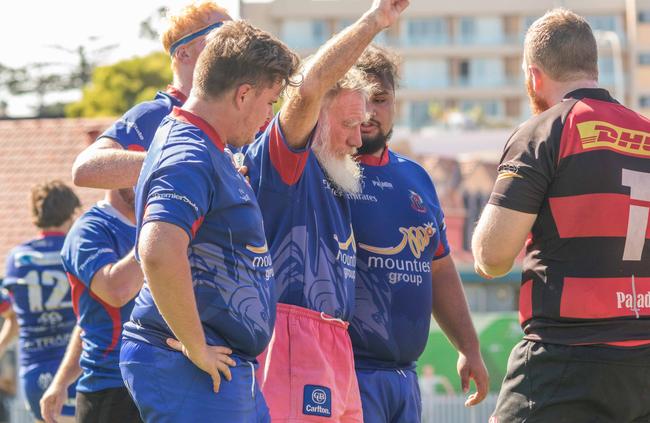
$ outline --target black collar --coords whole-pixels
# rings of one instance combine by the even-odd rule
[[[564,99],[574,99],[581,100],[586,98],[603,101],[607,102],[618,103],[609,93],[607,90],[600,88],[582,88],[575,90],[568,93],[564,96]]]

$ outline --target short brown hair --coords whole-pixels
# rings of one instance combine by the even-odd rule
[[[37,227],[42,228],[55,227],[60,226],[72,217],[76,209],[81,206],[79,199],[71,188],[59,180],[54,180],[33,186],[31,190],[31,203],[33,222]]]
[[[272,86],[277,80],[289,85],[297,85],[291,78],[297,70],[300,58],[283,43],[268,33],[256,28],[244,21],[228,21],[217,31],[212,31],[208,37],[206,46],[198,58],[195,71],[192,92],[199,97],[205,99],[213,99],[217,98],[229,90],[245,83],[255,86]]]
[[[168,25],[161,35],[161,41],[166,52],[170,53],[171,46],[177,41],[186,36],[202,29],[211,24],[210,17],[212,13],[218,13],[229,17],[227,10],[212,1],[203,1],[201,2],[193,2],[179,10],[174,12],[168,12],[166,17]]]
[[[544,16],[535,21],[527,31],[524,44],[524,58],[526,64],[539,66],[551,79],[562,82],[586,78],[597,80],[598,76],[598,59],[597,44],[590,26],[584,18],[566,9],[557,8],[547,12]]]
[[[382,81],[388,82],[393,89],[395,89],[399,79],[399,73],[398,68],[399,60],[397,55],[388,49],[380,47],[374,44],[370,44],[366,49],[358,60],[355,66],[370,76],[373,76]]]

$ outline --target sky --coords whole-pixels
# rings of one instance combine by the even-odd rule
[[[142,55],[161,48],[159,42],[139,38],[140,22],[155,14],[156,10],[162,6],[175,9],[187,4],[189,0],[63,0],[56,1],[42,0],[20,0],[3,3],[3,10],[0,14],[0,63],[7,66],[16,67],[39,62],[59,63],[63,66],[72,66],[77,58],[73,53],[64,50],[73,50],[83,45],[88,53],[105,46],[117,44],[109,53],[97,56],[101,64],[113,63],[121,59]],[[9,115],[14,116],[28,115],[30,111],[28,104],[34,99],[9,97],[0,86],[0,99],[9,100]],[[238,0],[217,0],[217,2],[227,8],[234,17],[238,16]],[[74,99],[75,93],[66,94]]]

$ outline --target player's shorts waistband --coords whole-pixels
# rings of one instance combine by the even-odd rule
[[[316,320],[322,323],[327,324],[347,330],[349,323],[329,315],[327,313],[321,312],[290,304],[281,303],[277,303],[276,314],[281,314],[306,318]]]

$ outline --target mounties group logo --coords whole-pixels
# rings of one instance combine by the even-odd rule
[[[314,385],[304,385],[303,408],[303,414],[325,417],[331,417],[332,413],[331,402],[331,391],[329,387]]]

